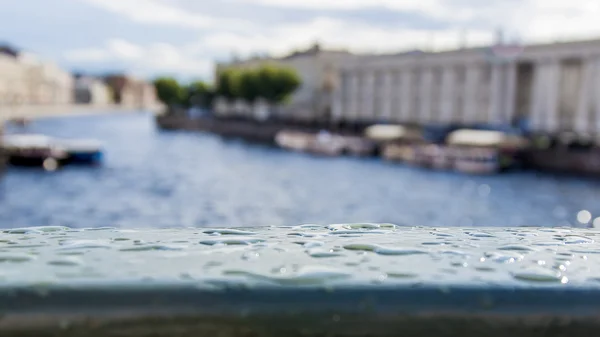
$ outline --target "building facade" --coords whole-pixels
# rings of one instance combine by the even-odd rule
[[[20,54],[4,53],[0,52],[0,105],[49,104],[68,104],[73,102],[74,98],[74,80],[72,75],[68,72],[61,69],[54,64],[37,59],[34,55],[19,53]]]
[[[600,40],[525,46],[501,46],[434,53],[415,53],[381,56],[371,56],[345,62],[340,68],[338,75],[339,84],[334,92],[332,117],[334,121],[355,123],[368,122],[408,123],[421,125],[500,126],[523,126],[530,131],[554,134],[561,132],[576,132],[582,134],[600,134]]]
[[[155,89],[153,85],[141,79],[128,75],[118,74],[120,75],[110,75],[105,77],[105,82],[110,88],[114,95],[114,99],[115,103],[130,107],[135,107],[144,108],[156,106],[158,103]]]
[[[75,79],[75,102],[79,104],[84,104],[105,105],[113,103],[112,90],[102,81],[92,77],[82,76]]]

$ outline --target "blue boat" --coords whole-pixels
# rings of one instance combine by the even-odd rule
[[[95,140],[73,139],[66,139],[62,140],[55,140],[54,145],[66,153],[66,162],[76,164],[94,164],[102,161],[103,155],[102,144]]]
[[[101,162],[103,157],[103,152],[101,143],[95,140],[75,139],[60,139],[42,135],[28,134],[14,134],[4,136],[2,145],[10,163],[16,166],[41,166],[48,170],[53,170],[64,164],[97,164]]]

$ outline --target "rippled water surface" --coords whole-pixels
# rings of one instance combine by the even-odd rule
[[[542,226],[583,225],[576,219],[593,222],[600,214],[600,183],[596,181],[531,173],[514,173],[489,177],[475,177],[446,172],[434,172],[405,167],[372,159],[340,158],[320,158],[234,140],[224,140],[214,135],[180,132],[165,132],[156,129],[150,115],[135,114],[75,117],[40,120],[30,126],[28,131],[66,137],[93,137],[104,141],[106,150],[104,163],[100,168],[68,167],[56,172],[45,172],[35,169],[10,169],[0,183],[0,227],[59,225],[75,227],[115,226],[134,227],[291,225],[305,223],[389,222],[401,225],[445,226]]]

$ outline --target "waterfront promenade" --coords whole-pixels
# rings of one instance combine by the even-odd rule
[[[4,122],[13,119],[25,118],[29,119],[46,118],[67,116],[76,115],[105,114],[111,114],[134,111],[138,111],[142,110],[151,112],[155,114],[160,114],[163,110],[163,106],[158,104],[150,106],[112,104],[64,104],[40,105],[28,104],[30,105],[10,106],[6,106],[0,105],[0,122]]]

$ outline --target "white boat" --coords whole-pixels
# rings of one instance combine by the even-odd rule
[[[94,140],[74,139],[60,139],[38,134],[9,134],[2,137],[2,145],[11,163],[18,165],[40,165],[54,167],[60,164],[69,162],[78,163],[94,163],[100,161],[102,157],[102,146],[99,142]]]
[[[296,151],[305,152],[322,155],[331,156],[341,155],[344,150],[343,143],[339,136],[333,135],[327,132],[323,131],[316,134],[312,133],[286,130],[282,130],[276,135],[275,140],[278,145],[284,148]]]
[[[528,140],[520,136],[507,134],[499,131],[477,130],[463,129],[452,132],[447,138],[447,142],[450,147],[456,148],[455,168],[457,171],[478,174],[485,174],[496,173],[508,167],[502,163],[505,161],[512,162],[516,153],[529,145]]]
[[[353,136],[345,136],[331,133],[327,131],[322,131],[318,133],[314,133],[286,130],[282,130],[276,135],[275,140],[276,144],[284,148],[297,151],[329,156],[338,156],[346,154],[350,155],[363,156],[374,154],[376,146],[372,142],[361,137]]]
[[[13,134],[11,135],[4,135],[2,142],[4,148],[22,148],[26,147],[41,148],[45,148],[50,147],[52,142],[52,138],[44,135],[32,134]]]
[[[461,149],[457,149],[454,164],[455,171],[472,174],[493,174],[498,172],[501,170],[500,159],[500,154],[498,149],[490,148],[465,148]]]

